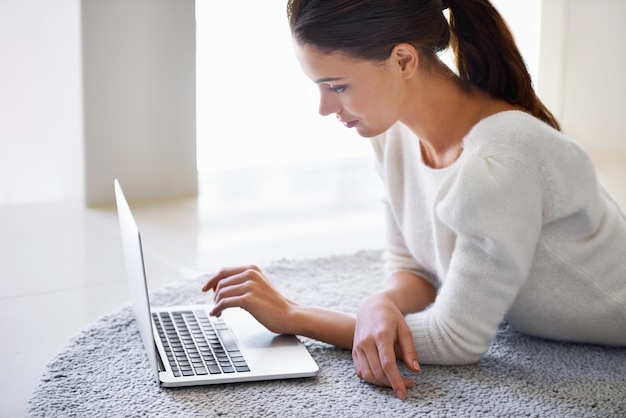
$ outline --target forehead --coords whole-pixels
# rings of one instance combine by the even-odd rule
[[[380,71],[380,65],[367,60],[357,59],[340,52],[327,53],[313,46],[308,45],[304,45],[294,42],[294,46],[295,54],[303,71],[309,78],[317,83],[330,82],[354,78],[372,76],[374,71]]]

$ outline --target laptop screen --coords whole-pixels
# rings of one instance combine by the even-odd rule
[[[154,338],[148,294],[140,232],[117,178],[114,182],[117,208],[127,274],[130,288],[132,305],[135,317],[146,352],[155,374],[156,381],[159,382],[159,373]]]

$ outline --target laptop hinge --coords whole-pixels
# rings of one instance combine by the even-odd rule
[[[161,355],[157,346],[155,342],[155,349],[157,360],[158,365],[157,363],[158,370],[159,372],[163,372],[166,371],[164,364],[162,360]]]

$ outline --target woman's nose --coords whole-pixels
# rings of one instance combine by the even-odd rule
[[[320,115],[325,116],[335,113],[339,113],[340,107],[337,99],[335,94],[332,95],[322,91],[320,94],[320,98],[319,111]]]

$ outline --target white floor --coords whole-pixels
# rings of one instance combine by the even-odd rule
[[[151,203],[132,203],[146,245],[146,261],[151,287],[156,288],[178,279],[216,270],[219,266],[243,263],[264,264],[272,260],[285,257],[311,257],[382,247],[381,186],[368,159],[285,168],[261,169],[201,176],[201,192],[198,197]],[[0,417],[23,417],[27,400],[46,363],[76,334],[104,314],[117,310],[128,302],[118,228],[114,208],[84,209],[78,203],[54,202],[19,206],[0,207],[0,394]],[[626,209],[626,161],[607,155],[596,156],[600,178]]]

